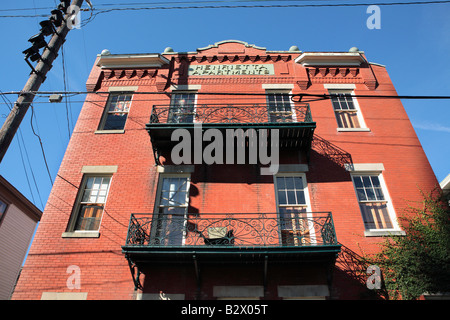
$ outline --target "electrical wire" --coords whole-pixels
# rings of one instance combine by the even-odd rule
[[[24,171],[27,182],[33,202],[36,203],[29,179],[28,172],[26,168],[23,152],[24,152],[26,157],[27,161],[33,180],[41,205],[42,211],[44,208],[44,204],[43,204],[41,195],[39,191],[39,188],[37,184],[33,169],[31,165],[30,159],[28,153],[23,136],[21,128],[19,126],[18,130],[19,136],[18,142],[19,150]],[[12,111],[12,103],[7,97],[2,94],[2,98],[10,111]],[[22,152],[22,147],[25,151]],[[0,94],[2,93],[0,89]]]
[[[409,5],[441,4],[446,4],[450,3],[450,0],[448,1],[426,1],[404,2],[398,2],[390,3],[386,2],[370,3],[358,3],[320,4],[298,4],[276,5],[220,5],[198,6],[179,6],[143,7],[137,8],[135,7],[121,8],[101,9],[91,14],[91,18],[82,25],[84,26],[93,21],[98,15],[115,11],[129,11],[152,10],[176,10],[199,9],[242,9],[265,8],[312,8],[335,7],[354,7],[375,5],[380,6]]]
[[[39,135],[37,134],[36,133],[33,126],[34,107],[33,105],[30,105],[32,113],[30,122],[32,131],[34,135],[38,138],[40,145],[43,157],[43,161],[44,160],[51,184],[53,187],[53,182],[49,169],[47,161],[44,150],[42,141]]]
[[[104,95],[106,97],[111,93],[108,91],[31,91],[27,92],[11,91],[9,92],[1,92],[0,95],[7,95],[11,94],[18,95],[26,93],[29,94],[39,95],[43,97],[48,97],[53,94],[69,95],[74,96],[79,95],[94,94],[100,96]],[[418,99],[435,100],[450,99],[450,96],[444,95],[438,95],[434,96],[430,95],[369,95],[355,94],[354,97],[357,98],[380,99]],[[242,92],[196,92],[196,95],[205,95],[228,96],[266,96],[266,93]],[[325,98],[329,99],[334,96],[331,94],[318,94],[300,93],[298,94],[289,94],[293,97],[304,97]],[[176,94],[177,92],[142,91],[143,92],[133,92],[133,95],[167,95]]]
[[[236,9],[240,8],[244,9],[248,8],[312,8],[335,7],[352,7],[376,5],[377,6],[390,6],[413,5],[449,4],[450,0],[437,0],[435,1],[424,1],[402,2],[395,2],[353,3],[346,3],[300,4],[295,4],[277,5],[273,4],[267,5],[222,5],[194,6],[190,5],[186,6],[166,6],[138,7],[98,9],[93,13],[89,19],[89,22],[93,20],[97,15],[117,11],[128,11],[151,10],[176,10],[199,9]],[[24,18],[45,17],[49,14],[42,14],[38,15],[0,15],[0,18]],[[82,9],[82,11],[92,11],[92,9]]]
[[[64,91],[67,92],[66,74],[65,65],[64,49],[64,45],[61,46],[62,63],[63,77]],[[70,141],[71,131],[69,117],[69,112],[68,99],[66,94],[65,96],[66,98],[64,99],[65,101],[66,115],[68,131],[68,137]]]

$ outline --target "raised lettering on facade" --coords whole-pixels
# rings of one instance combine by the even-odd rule
[[[191,76],[217,75],[274,75],[274,68],[273,64],[240,64],[238,65],[224,64],[222,65],[193,65],[189,67],[188,75]]]

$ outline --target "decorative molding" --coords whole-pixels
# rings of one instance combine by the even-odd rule
[[[308,73],[311,78],[318,78],[316,77],[325,78],[349,78],[351,77],[356,78],[359,74],[359,68],[339,67],[340,68],[318,67],[308,67],[307,69]]]
[[[138,68],[149,68],[154,67],[159,68],[165,65],[168,65],[170,61],[166,58],[160,54],[110,54],[108,55],[99,55],[99,58],[97,64],[100,68],[105,69],[125,68],[129,69]]]
[[[349,70],[352,76],[355,77],[356,77],[357,73],[358,75],[359,69],[357,68],[349,68]]]
[[[319,74],[323,77],[325,77],[327,73],[328,69],[326,68],[318,68]]]
[[[297,83],[300,88],[300,89],[305,90],[308,88],[309,83],[310,83],[308,79],[304,79],[306,80],[301,80],[297,81]]]
[[[371,131],[370,128],[336,128],[337,132],[369,132]]]
[[[295,59],[295,62],[305,66],[348,66],[361,66],[365,61],[360,53],[350,52],[305,52]]]
[[[238,40],[225,40],[214,43],[213,45],[208,45],[207,47],[199,48],[198,47],[197,51],[202,51],[207,50],[213,48],[218,48],[219,46],[219,45],[227,43],[238,43],[243,45],[248,48],[252,48],[260,50],[266,50],[266,48],[257,46],[253,44],[249,44],[246,42]]]
[[[172,91],[179,90],[179,91],[183,90],[201,90],[201,87],[203,86],[196,84],[185,84],[181,85],[176,84],[172,84],[170,87],[170,88]]]
[[[102,165],[98,166],[83,166],[81,170],[81,173],[99,173],[103,174],[116,173],[118,168],[118,166],[116,165]]]
[[[88,292],[43,292],[41,296],[41,300],[87,300]]]
[[[361,164],[355,163],[351,163],[353,164],[345,164],[345,169],[350,172],[356,173],[363,172],[380,172],[385,170],[383,163],[359,163]]]
[[[291,83],[289,84],[295,83],[295,77],[287,77],[261,76],[255,77],[251,76],[239,77],[231,77],[219,76],[215,77],[195,76],[189,76],[189,80],[195,81],[195,84],[213,84],[236,83],[243,83],[248,84],[246,83],[256,84],[261,83],[259,84],[268,83]],[[173,78],[171,82],[175,84],[182,79],[186,79],[187,78]]]
[[[156,83],[155,84],[158,92],[163,92],[166,86],[167,82],[168,81],[156,81]]]
[[[336,78],[326,77],[322,78],[320,77],[316,77],[311,79],[311,83],[318,84],[330,83],[330,81],[332,81],[337,84],[364,84],[364,80],[360,78],[348,78],[334,77]]]
[[[406,234],[406,232],[405,231],[392,229],[393,230],[374,230],[364,231],[364,236],[367,237],[382,237],[401,236],[405,236]]]
[[[308,172],[309,170],[309,168],[307,164],[279,164],[278,167],[278,172],[276,173],[301,173]]]
[[[100,237],[100,233],[97,231],[75,231],[71,232],[63,232],[61,236],[63,238],[98,238]]]
[[[157,172],[160,173],[193,173],[195,169],[195,166],[193,165],[166,165],[162,166],[158,165],[157,168]]]
[[[175,58],[176,63],[181,63],[182,61],[193,62],[201,63],[206,62],[210,63],[214,61],[218,61],[219,63],[228,62],[234,62],[238,61],[243,62],[247,61],[256,62],[260,61],[262,62],[266,62],[270,61],[275,62],[280,60],[286,62],[291,60],[291,54],[269,54],[259,55],[237,54],[226,54],[222,55],[218,54],[219,55],[201,55],[183,56],[179,56]]]
[[[294,84],[290,83],[272,83],[268,84],[264,83],[266,84],[262,84],[262,89],[292,89],[294,88]]]
[[[149,78],[153,78],[157,74],[157,70],[155,69],[115,69],[111,70],[102,70],[103,75],[105,80],[110,80],[127,79],[129,80],[135,78],[139,79],[143,79],[147,77]]]
[[[337,75],[338,69],[339,68],[331,68],[327,69],[329,70],[330,75],[334,77],[335,76]]]
[[[138,90],[138,86],[110,86],[108,89],[109,92],[134,92]]]
[[[126,78],[129,79],[132,77],[135,72],[135,70],[131,69],[132,70],[128,69],[124,71],[125,75]]]
[[[135,79],[129,79],[131,80],[123,79],[120,80],[116,79],[111,79],[109,80],[105,80],[102,82],[102,86],[106,87],[113,86],[127,86],[148,85],[152,85],[155,83],[155,79],[141,79],[143,80]]]
[[[347,84],[329,83],[324,83],[323,85],[325,89],[330,89],[347,90],[352,90],[356,89],[356,85],[352,83],[351,84]]]

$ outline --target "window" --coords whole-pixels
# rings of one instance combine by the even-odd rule
[[[306,180],[304,174],[298,174],[296,175],[276,175],[275,180],[276,194],[278,210],[280,222],[281,239],[283,245],[300,245],[310,243],[313,237],[312,233],[314,230],[312,223],[308,218],[308,197],[306,189]]]
[[[123,130],[126,122],[131,104],[132,97],[133,93],[111,93],[109,97],[103,118],[101,123],[98,130]]]
[[[381,175],[353,175],[352,177],[360,208],[366,230],[381,229],[393,229],[394,227],[388,208],[389,202],[387,198],[387,194],[385,194]]]
[[[289,92],[279,92],[281,91],[275,92],[267,91],[267,99],[269,118],[269,122],[292,122],[292,108],[291,103],[290,96]]]
[[[173,175],[162,175],[160,181],[159,189],[157,197],[155,218],[152,227],[152,236],[153,244],[168,245],[182,245],[185,237],[186,223],[187,222],[186,217],[189,201],[189,176]]]
[[[192,91],[190,92],[186,92],[172,93],[171,102],[169,110],[168,121],[170,123],[193,123],[194,119],[195,111],[195,106],[196,92]]]
[[[83,182],[79,202],[77,206],[77,216],[73,228],[74,231],[97,231],[99,228],[110,185],[111,177],[109,176],[87,176]]]
[[[330,90],[331,99],[335,114],[338,126],[338,128],[352,129],[355,128],[362,128],[365,126],[363,122],[364,122],[358,109],[359,109],[356,100],[352,96],[352,90],[336,91]]]
[[[0,222],[2,218],[5,212],[6,212],[7,204],[1,200],[0,201]]]

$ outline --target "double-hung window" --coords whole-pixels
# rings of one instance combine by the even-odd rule
[[[393,229],[394,225],[392,217],[389,211],[389,200],[383,184],[381,175],[371,174],[353,175],[352,177],[360,208],[366,231],[374,230]]]
[[[288,91],[273,91],[267,90],[266,93],[268,109],[269,117],[269,122],[292,122],[293,117],[292,110],[290,95]]]
[[[151,239],[152,243],[156,245],[183,245],[186,234],[186,219],[189,202],[189,191],[190,179],[188,175],[160,175],[159,189],[156,201],[156,210],[153,221]]]
[[[290,246],[296,246],[304,244],[308,244],[312,242],[314,238],[314,229],[308,213],[308,198],[305,174],[280,174],[275,176],[275,180],[276,196],[280,223],[281,241],[283,245]]]
[[[99,127],[99,130],[123,130],[127,119],[131,104],[133,93],[129,92],[120,92],[115,93],[110,93],[108,100],[102,120]]]
[[[352,90],[330,90],[331,99],[337,122],[338,128],[345,129],[351,129],[364,128],[365,126],[363,119],[356,100],[352,95]]]
[[[99,228],[110,185],[111,177],[109,176],[86,176],[82,184],[81,193],[79,196],[78,202],[76,208],[76,220],[75,220],[71,231],[97,231]]]
[[[170,123],[193,123],[194,121],[195,109],[196,91],[191,91],[187,92],[172,92],[171,102],[169,110],[168,121]]]

